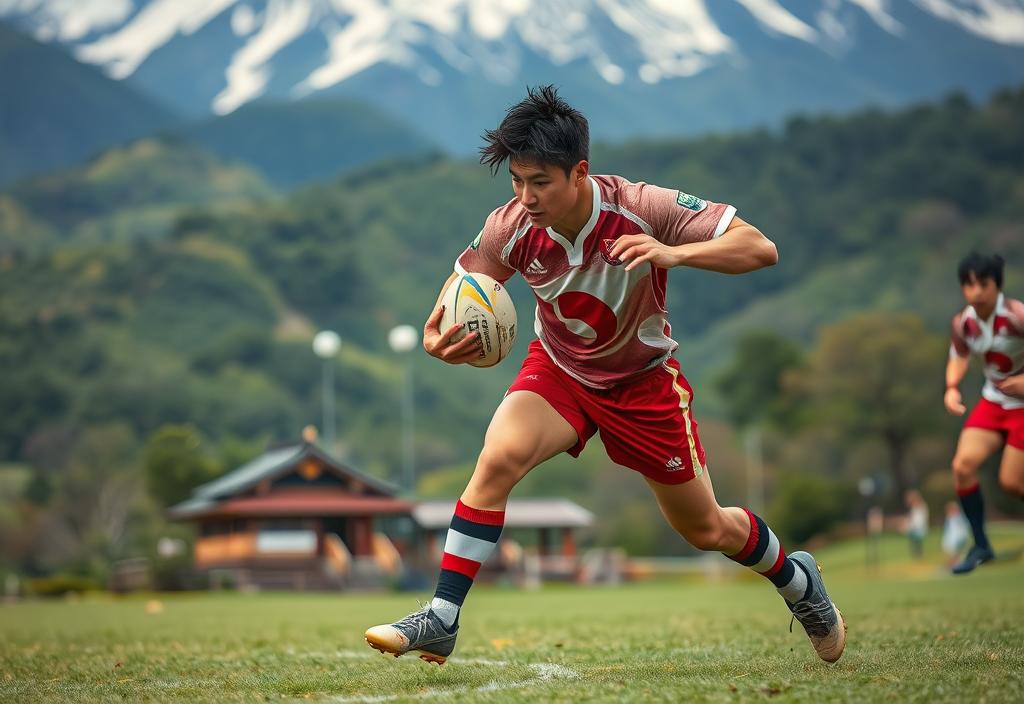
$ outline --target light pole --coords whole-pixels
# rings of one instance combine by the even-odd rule
[[[761,428],[756,421],[747,428],[744,434],[744,443],[747,462],[748,502],[752,510],[759,513],[763,513],[765,509],[765,495],[763,461],[762,438]]]
[[[406,354],[415,348],[419,342],[419,333],[412,325],[398,325],[388,332],[388,344],[395,353],[405,355],[404,366],[404,375],[402,399],[403,437],[403,485],[407,492],[412,493],[415,485],[415,459],[414,436],[415,413],[412,356]]]
[[[329,330],[324,330],[316,334],[313,340],[313,352],[324,361],[323,368],[322,387],[323,425],[325,444],[328,452],[334,453],[335,433],[333,367],[333,361],[341,345],[341,340],[336,332]]]

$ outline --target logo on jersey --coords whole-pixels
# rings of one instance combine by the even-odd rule
[[[470,244],[470,248],[474,250],[478,249],[482,238],[483,230],[481,230],[475,238]]]
[[[707,207],[707,201],[679,190],[677,197],[677,204],[695,212],[699,212],[703,210]]]
[[[622,264],[621,259],[616,258],[612,259],[610,252],[616,240],[614,239],[602,239],[599,248],[602,258],[609,264],[613,266],[617,266]]]
[[[542,275],[547,273],[547,269],[542,265],[539,259],[535,258],[527,268],[525,273],[536,275]]]

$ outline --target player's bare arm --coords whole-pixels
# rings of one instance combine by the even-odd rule
[[[722,235],[712,240],[669,246],[646,234],[627,235],[618,238],[610,252],[611,256],[625,262],[627,272],[646,261],[662,268],[684,266],[729,274],[739,274],[751,272],[778,263],[777,246],[756,228],[735,216],[730,225]]]
[[[945,372],[946,388],[944,399],[944,405],[950,414],[956,416],[963,416],[967,409],[963,402],[959,386],[967,372],[969,364],[969,357],[961,357],[957,355],[950,355]]]
[[[423,345],[426,352],[432,356],[450,364],[460,364],[467,363],[478,356],[477,340],[478,334],[474,332],[468,334],[457,342],[452,343],[452,337],[460,331],[464,325],[460,323],[452,326],[444,331],[440,331],[440,322],[444,311],[441,301],[446,290],[459,275],[454,272],[442,287],[432,312],[425,324],[423,334]]]

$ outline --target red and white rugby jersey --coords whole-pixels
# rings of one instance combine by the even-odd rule
[[[625,180],[617,176],[592,176],[593,203],[592,214],[573,244],[552,229],[533,227],[525,208],[515,199],[492,212],[479,235],[456,261],[456,272],[482,272],[503,282],[519,271],[536,294],[535,332],[556,365],[581,382],[595,388],[609,388],[664,362],[676,348],[665,309],[667,270],[647,263],[627,272],[620,261],[608,258],[611,245],[622,235],[645,233],[670,246],[709,240],[725,232],[737,210],[729,205],[709,202],[680,191]]]
[[[1024,398],[1006,395],[993,384],[1012,375],[1024,373],[1024,302],[1006,298],[1000,293],[993,313],[988,320],[981,320],[972,306],[968,306],[953,317],[950,354],[965,358],[973,353],[983,357],[985,382],[982,392],[983,397],[1007,410],[1024,408]]]

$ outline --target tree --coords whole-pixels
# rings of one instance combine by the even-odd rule
[[[774,527],[785,542],[800,545],[815,536],[825,533],[844,517],[846,507],[850,502],[851,489],[833,480],[809,473],[786,473],[781,480],[771,506],[771,512]]]
[[[793,425],[793,411],[787,404],[789,397],[784,394],[783,379],[788,371],[802,365],[802,353],[795,344],[771,331],[751,331],[738,340],[733,362],[713,381],[724,401],[728,417],[743,433],[747,468],[748,502],[754,511],[764,511],[765,497],[762,446],[762,431],[765,423],[785,428]]]
[[[195,487],[212,479],[219,473],[217,464],[204,454],[202,437],[196,428],[190,425],[167,425],[155,432],[147,441],[144,453],[144,462],[147,492],[163,507],[171,506],[187,498]]]
[[[881,442],[886,450],[889,471],[899,498],[907,489],[917,487],[917,478],[908,460],[912,443],[919,438],[944,432],[946,424],[941,398],[943,371],[946,358],[944,339],[927,331],[920,317],[906,313],[872,313],[862,315],[823,329],[809,366],[799,377],[798,384],[807,395],[812,423],[829,425],[837,431],[843,443],[850,446],[873,439]]]
[[[138,443],[131,429],[123,422],[85,427],[78,432],[63,464],[53,468],[54,491],[35,537],[34,565],[45,570],[67,568],[96,577],[104,576],[112,561],[124,556],[130,538],[132,514],[137,500],[142,496],[142,483],[138,474]]]
[[[714,383],[724,401],[728,417],[737,427],[742,428],[765,421],[785,424],[789,414],[784,407],[783,378],[787,371],[799,367],[802,363],[801,349],[790,341],[770,331],[752,331],[742,336],[736,344],[736,351],[731,364],[715,378]]]

